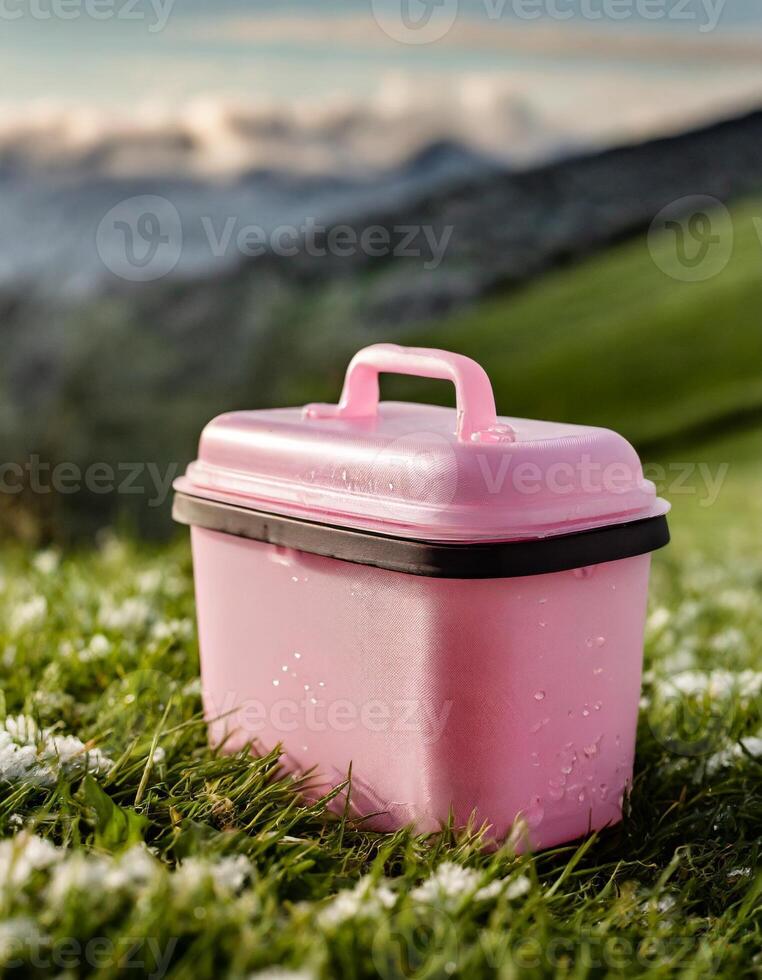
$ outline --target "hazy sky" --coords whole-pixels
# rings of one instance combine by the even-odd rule
[[[528,24],[516,18],[517,5],[528,0],[460,0],[456,25],[443,39],[431,44],[404,44],[387,36],[371,15],[372,2],[383,17],[401,0],[173,0],[142,0],[129,19],[123,14],[134,0],[68,0],[73,20],[45,16],[63,0],[0,0],[0,101],[9,104],[41,99],[128,107],[136,102],[172,103],[205,93],[252,97],[289,98],[345,90],[358,94],[372,90],[390,71],[443,77],[465,72],[497,73],[544,67],[578,75],[615,69],[643,77],[687,80],[717,73],[726,81],[737,76],[744,85],[755,56],[720,48],[724,38],[738,35],[747,46],[762,35],[762,1],[751,0],[680,0],[681,19],[644,20],[636,14],[648,2],[667,13],[679,0],[630,0],[630,19],[623,21],[585,19],[579,10],[600,10],[614,0],[530,0],[550,10],[579,11],[569,22],[547,15]],[[628,38],[645,33],[656,39],[624,51],[616,46],[577,44],[578,36]],[[658,44],[674,36],[691,45],[697,55],[676,57]],[[105,19],[97,20],[87,14],[89,3],[99,2]],[[703,30],[713,19],[719,21],[715,30]]]

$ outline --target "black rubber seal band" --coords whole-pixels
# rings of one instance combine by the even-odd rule
[[[181,493],[175,493],[172,517],[179,523],[345,561],[421,576],[455,579],[505,578],[538,575],[584,567],[652,552],[668,544],[670,539],[666,516],[660,516],[569,534],[538,539],[495,543],[457,544],[435,543],[389,536],[251,510]]]

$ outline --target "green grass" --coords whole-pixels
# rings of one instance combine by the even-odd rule
[[[675,283],[658,270],[642,241],[631,242],[430,328],[378,338],[458,349],[479,359],[491,373],[502,413],[606,424],[638,441],[663,493],[672,500],[673,546],[655,556],[635,782],[623,823],[584,842],[533,856],[483,850],[475,829],[430,836],[373,834],[329,812],[326,800],[305,804],[299,783],[278,769],[277,757],[219,756],[209,749],[201,716],[190,560],[186,543],[151,549],[109,535],[94,549],[57,556],[7,548],[0,559],[0,947],[0,970],[17,976],[154,975],[179,977],[262,976],[353,977],[741,977],[762,973],[762,673],[762,429],[750,428],[710,439],[699,434],[752,416],[762,408],[762,252],[749,205],[735,209],[736,252],[724,273],[702,284]],[[271,403],[335,397],[356,337],[335,337],[330,356],[324,352],[331,305],[310,310],[309,337],[302,321],[277,336],[280,353],[297,348],[303,366],[262,394]],[[422,398],[452,397],[444,388],[409,381],[389,383],[388,392]]]
[[[740,417],[762,414],[762,245],[755,222],[762,213],[760,200],[737,205],[731,211],[735,245],[727,266],[705,282],[683,282],[670,277],[655,263],[653,255],[667,268],[675,265],[672,233],[652,239],[653,256],[643,236],[544,276],[524,288],[496,296],[465,312],[403,330],[386,323],[360,336],[346,326],[347,314],[339,299],[321,294],[278,334],[278,365],[295,349],[302,355],[286,372],[270,370],[274,390],[266,391],[270,405],[337,399],[347,360],[361,344],[381,340],[451,349],[475,357],[490,373],[500,414],[604,425],[618,430],[640,447],[681,443],[713,426],[732,428]],[[442,382],[385,378],[384,396],[452,403],[452,388]]]
[[[46,735],[10,725],[16,741],[30,745],[12,773],[7,748],[0,736],[0,763],[7,778],[0,792],[0,957],[9,976],[153,974],[177,977],[272,976],[276,964],[300,977],[698,977],[758,975],[762,965],[762,755],[760,739],[762,616],[762,553],[758,534],[762,485],[758,430],[694,449],[682,459],[732,463],[719,497],[707,508],[698,494],[674,495],[674,546],[656,557],[647,640],[647,662],[635,781],[624,823],[586,841],[534,856],[515,856],[510,847],[484,853],[474,832],[446,830],[431,837],[373,834],[299,797],[300,784],[278,770],[276,757],[217,756],[207,746],[200,710],[190,559],[185,542],[154,550],[108,536],[93,550],[61,557],[6,549],[0,567],[0,670],[5,718],[23,715],[82,740],[90,754]]]

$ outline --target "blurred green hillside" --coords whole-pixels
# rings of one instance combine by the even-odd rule
[[[762,245],[754,221],[762,215],[762,201],[750,201],[733,209],[734,251],[726,268],[705,282],[680,282],[663,273],[642,236],[578,264],[552,272],[522,290],[489,299],[467,312],[393,336],[367,337],[455,350],[473,356],[489,371],[500,413],[598,424],[619,430],[642,449],[702,438],[707,430],[729,430],[762,414]],[[342,345],[334,327],[331,339],[337,342],[326,359],[323,332],[313,318],[299,340],[304,353],[301,369],[287,377],[280,400],[296,403],[308,397],[337,398],[345,363],[358,344],[356,336]],[[384,383],[384,397],[402,397],[452,403],[452,393],[445,384],[388,378]],[[675,265],[675,237],[667,234],[650,242],[656,258],[665,266]],[[315,385],[316,362],[324,364],[324,383]]]

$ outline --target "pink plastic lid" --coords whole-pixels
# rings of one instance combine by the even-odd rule
[[[350,362],[339,404],[227,413],[209,423],[202,434],[198,458],[174,485],[181,492],[252,509],[299,517],[307,520],[423,540],[459,542],[506,541],[563,534],[666,514],[670,506],[656,495],[654,484],[644,478],[636,451],[624,438],[608,429],[497,416],[491,385],[485,371],[470,358],[444,351],[379,344],[362,349]],[[422,404],[379,401],[378,374],[385,372],[449,379],[456,387],[457,410]]]

